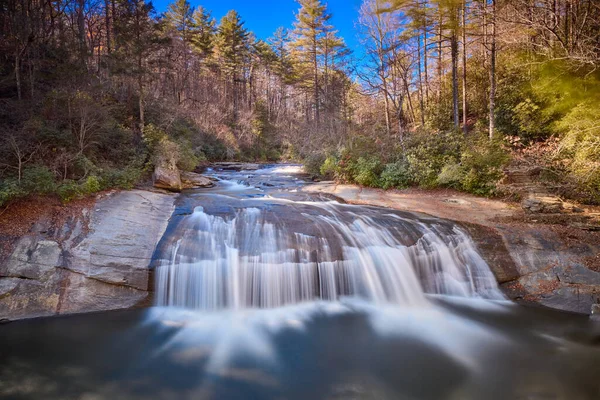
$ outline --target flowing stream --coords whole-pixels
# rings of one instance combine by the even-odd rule
[[[454,224],[432,218],[372,207],[346,205],[329,199],[289,191],[302,184],[293,176],[294,168],[271,167],[253,172],[217,174],[221,180],[215,190],[205,189],[186,198],[182,203],[192,213],[180,215],[157,256],[161,261],[156,273],[156,296],[158,305],[184,307],[207,310],[256,307],[269,308],[315,300],[338,300],[343,296],[353,296],[380,303],[388,302],[404,305],[420,305],[425,302],[424,293],[502,299],[493,275],[466,233]]]
[[[297,166],[278,166],[251,172],[212,171],[218,182],[214,188],[187,191],[181,195],[166,232],[155,253],[155,306],[143,309],[25,320],[0,326],[0,399],[113,400],[136,399],[216,399],[221,400],[274,399],[507,400],[600,400],[600,323],[583,315],[519,306],[504,299],[489,269],[467,234],[457,224],[423,215],[372,207],[343,204],[326,196],[303,193]]]

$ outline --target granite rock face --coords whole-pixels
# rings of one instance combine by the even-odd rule
[[[149,296],[150,281],[149,265],[156,245],[164,233],[174,207],[174,195],[134,190],[114,194],[97,201],[93,209],[70,221],[59,230],[37,229],[20,239],[12,254],[0,269],[0,319],[15,319],[60,314],[128,308],[144,302]]]
[[[155,188],[170,190],[168,191],[178,192],[182,190],[182,185],[180,173],[178,169],[174,168],[169,168],[161,166],[157,166],[153,174],[153,184]]]
[[[191,172],[181,172],[180,174],[183,188],[203,188],[210,187],[214,186],[214,182],[209,178],[197,173]]]

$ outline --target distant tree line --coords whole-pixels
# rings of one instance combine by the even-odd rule
[[[245,28],[243,18],[233,9],[217,22],[208,9],[193,6],[186,0],[176,0],[160,15],[149,2],[141,0],[6,0],[0,3],[0,204],[33,193],[57,193],[65,199],[110,187],[130,187],[145,176],[157,160],[168,157],[182,169],[192,169],[205,160],[236,159],[269,160],[289,159],[304,160],[313,171],[372,186],[449,186],[482,194],[493,194],[508,162],[521,163],[534,159],[548,171],[547,183],[567,189],[595,202],[600,185],[600,122],[596,113],[600,103],[600,5],[595,0],[364,0],[356,27],[365,55],[352,55],[331,22],[331,14],[323,0],[299,0],[294,27],[278,29],[269,39],[259,39]]]

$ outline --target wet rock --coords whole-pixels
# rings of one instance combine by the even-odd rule
[[[192,172],[181,172],[180,175],[183,188],[205,188],[214,186],[214,181],[211,179],[200,174]]]
[[[595,319],[596,319],[600,320],[600,304],[593,304],[591,308],[591,316]]]
[[[559,199],[555,197],[537,197],[533,196],[524,200],[521,205],[525,212],[532,213],[560,213],[564,209],[563,202]]]
[[[156,166],[153,176],[153,183],[154,187],[171,191],[178,192],[182,190],[182,184],[179,170],[165,167],[161,166]]]

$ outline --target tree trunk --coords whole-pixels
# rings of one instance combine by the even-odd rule
[[[424,42],[423,49],[424,70],[425,86],[425,98],[427,104],[429,101],[429,87],[428,64],[428,53],[427,30],[427,19],[425,19],[425,25],[423,29]]]
[[[317,50],[317,46],[316,41],[313,46],[313,58],[314,78],[313,76],[314,84],[314,102],[315,112],[314,110],[315,121],[318,126],[320,120],[319,105],[319,99],[318,76],[318,65]]]
[[[437,64],[438,80],[438,91],[437,96],[438,100],[441,99],[442,88],[443,84],[443,78],[442,59],[443,31],[443,19],[442,14],[440,9],[439,23],[438,42],[438,60]]]
[[[496,70],[495,72],[496,64],[496,0],[492,0],[492,10],[491,17],[492,31],[491,38],[490,61],[489,77],[490,79],[489,106],[489,137],[491,141],[494,135],[495,127],[495,103],[496,81]]]
[[[420,34],[417,38],[418,45],[417,46],[417,50],[418,68],[417,72],[418,76],[418,81],[419,89],[418,87],[419,102],[421,118],[421,123],[424,127],[425,123],[424,108],[424,94],[422,78],[421,59],[421,39]]]
[[[82,66],[86,69],[87,63],[86,64],[87,53],[86,37],[85,28],[85,21],[84,16],[85,0],[78,0],[77,17],[77,21],[79,37],[80,61]]]
[[[139,101],[139,123],[140,135],[143,135],[145,127],[145,117],[144,94],[143,80],[142,69],[142,57],[138,57],[138,79]]]
[[[451,53],[452,75],[452,85],[453,107],[453,119],[454,125],[457,129],[460,125],[459,116],[459,108],[458,85],[458,48],[457,27],[454,27],[451,39]]]
[[[21,99],[22,101],[22,93],[21,76],[20,71],[21,57],[21,53],[18,48],[15,52],[15,65],[14,69],[17,88],[17,93],[19,102]]]
[[[467,0],[464,0],[462,12],[462,40],[463,44],[462,49],[462,62],[463,66],[462,77],[462,96],[463,130],[466,135],[468,130],[467,125],[467,112],[468,114],[467,105],[467,50],[466,27],[466,16]]]
[[[106,40],[107,54],[111,55],[111,41],[110,20],[110,9],[109,0],[105,0],[105,20]]]

